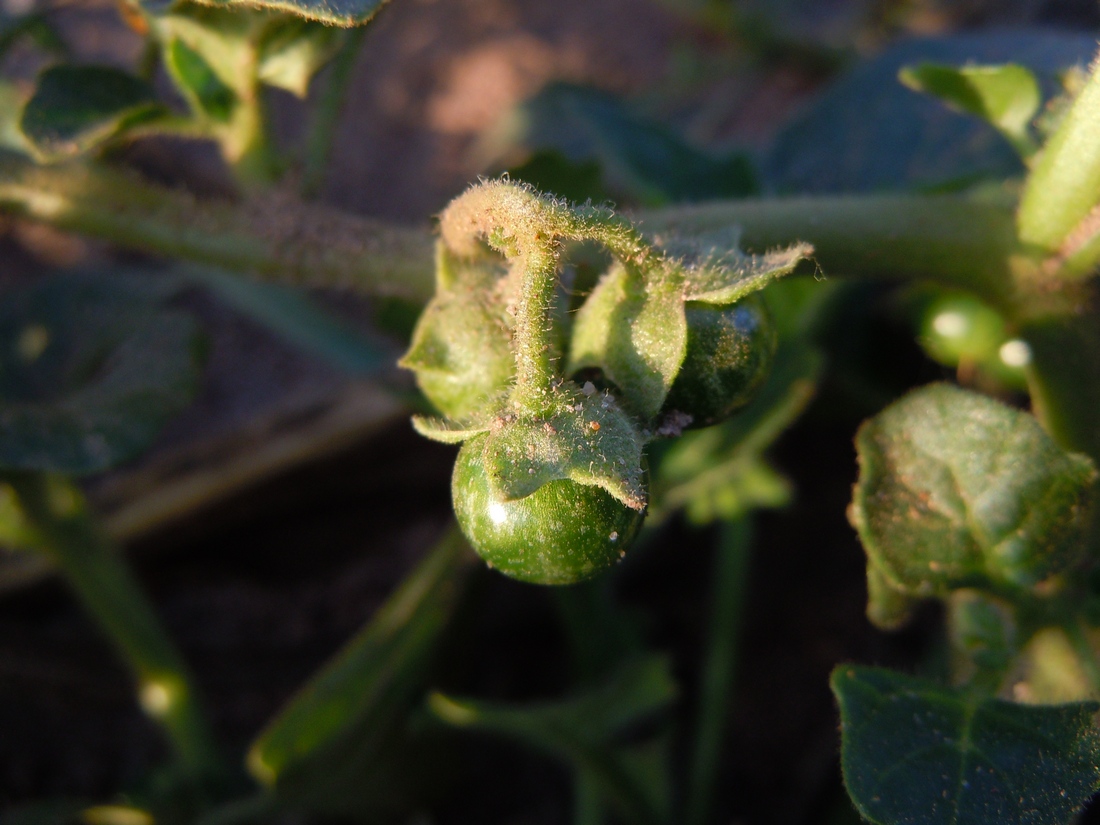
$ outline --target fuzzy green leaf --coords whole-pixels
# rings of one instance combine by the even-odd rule
[[[417,415],[412,417],[412,424],[415,430],[422,436],[441,443],[450,444],[459,444],[478,434],[489,431],[489,424],[464,426],[437,418]]]
[[[812,255],[813,247],[809,244],[801,243],[759,255],[747,255],[738,250],[736,238],[708,234],[693,239],[689,248],[677,243],[673,248],[676,252],[691,249],[684,261],[684,300],[696,301],[718,305],[731,305],[793,271],[798,264]]]
[[[202,0],[205,4],[221,9],[229,9],[238,14],[258,9],[287,12],[303,18],[337,26],[349,27],[365,24],[384,6],[387,0]]]
[[[1074,564],[1082,551],[1096,471],[1089,457],[1061,450],[1032,417],[984,396],[948,385],[933,385],[914,391],[860,427],[856,441],[860,471],[850,512],[870,561],[891,587],[913,596],[943,595],[956,587],[994,582],[1030,586]]]
[[[202,55],[180,39],[173,38],[164,54],[165,66],[195,114],[222,123],[228,122],[238,102],[237,94],[220,79]]]
[[[168,44],[169,71],[174,71],[173,43],[183,43],[186,62],[194,64],[187,76],[173,76],[182,85],[185,95],[224,97],[225,91],[218,91],[219,85],[238,95],[252,94],[255,80],[254,72],[258,57],[258,44],[265,32],[278,18],[272,14],[258,11],[244,12],[192,3],[174,6],[170,13],[157,15],[151,19],[154,30],[163,43]]]
[[[0,306],[0,468],[85,474],[100,471],[129,459],[147,448],[165,423],[187,405],[199,386],[201,339],[195,320],[182,312],[156,309],[156,296],[108,278],[55,277],[6,295]]]
[[[544,418],[497,419],[485,441],[485,465],[489,472],[491,486],[506,500],[519,499],[532,493],[544,484],[561,478],[601,488],[632,509],[642,510],[648,502],[642,460],[643,438],[630,417],[620,408],[611,394],[594,392],[590,397],[569,384],[565,386],[556,402],[556,412]]]
[[[508,296],[505,292],[504,270],[499,261],[486,260],[470,261],[455,258],[440,245],[437,250],[436,269],[437,290],[418,320],[409,350],[398,363],[414,372],[421,391],[442,414],[455,421],[464,421],[484,410],[496,409],[513,382],[516,368],[512,345],[512,318],[508,310]]]
[[[269,85],[284,89],[301,98],[305,98],[312,78],[338,51],[343,41],[340,29],[314,21],[297,18],[288,18],[264,39],[260,48],[258,76],[260,80]]]
[[[46,69],[39,75],[36,90],[23,109],[20,125],[24,134],[39,154],[46,158],[55,158],[79,154],[89,150],[137,125],[145,124],[167,114],[167,109],[157,101],[155,91],[150,84],[121,70],[105,66],[58,65]]]
[[[1100,785],[1100,740],[1093,719],[1100,705],[1091,702],[1052,706],[1026,706],[988,698],[878,668],[839,666],[832,674],[831,685],[841,708],[842,766],[849,794],[862,815],[878,825],[1001,825],[1012,822],[1033,825],[1065,825]]]
[[[982,118],[990,123],[1006,137],[1023,157],[1029,156],[1036,148],[1029,132],[1029,125],[1041,105],[1042,95],[1036,76],[1030,69],[1017,64],[952,66],[928,62],[902,68],[899,74],[900,81],[910,88],[939,98],[952,108]]]
[[[568,369],[569,374],[588,367],[598,367],[621,389],[624,402],[644,420],[652,419],[660,409],[684,358],[687,341],[687,329],[682,296],[682,277],[678,269],[651,272],[648,278],[622,265],[616,265],[603,278],[578,312],[574,324]]]

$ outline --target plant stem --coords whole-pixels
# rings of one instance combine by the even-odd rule
[[[1069,235],[1089,214],[1100,199],[1100,63],[1094,62],[1086,84],[1039,155],[1026,181],[1018,213],[1019,236],[1023,244],[1036,246],[1046,252],[1056,252]]]
[[[433,292],[433,238],[427,230],[389,225],[314,205],[305,205],[278,192],[238,203],[209,200],[199,202],[189,194],[152,185],[133,174],[97,165],[38,166],[22,156],[0,152],[0,210],[128,247],[288,283],[357,289],[370,294],[425,303]]]
[[[301,194],[308,199],[314,197],[321,189],[339,119],[342,111],[353,69],[366,35],[369,23],[354,28],[346,34],[346,38],[332,62],[327,83],[318,102],[306,140],[304,164],[301,185]]]
[[[604,821],[604,809],[599,785],[590,772],[579,770],[574,770],[574,806],[573,825],[601,825]]]
[[[1019,251],[1012,211],[1008,207],[955,195],[840,195],[712,202],[637,213],[643,229],[651,233],[674,231],[698,233],[740,226],[742,246],[751,251],[761,251],[803,240],[814,245],[816,262],[827,275],[854,276],[902,280],[925,279],[972,291],[1001,308],[1011,301],[1015,281],[1010,261]]]
[[[537,415],[553,410],[553,383],[555,375],[551,362],[552,342],[550,332],[550,317],[555,290],[557,257],[550,249],[531,248],[520,260],[524,266],[520,297],[516,311],[516,320],[513,338],[516,358],[516,382],[511,395],[512,404],[526,413]]]
[[[89,514],[80,491],[66,479],[41,473],[17,472],[4,476],[16,493],[24,513],[39,534],[43,548],[126,661],[137,679],[139,700],[146,713],[162,725],[183,767],[197,777],[221,772],[215,740],[200,709],[186,666],[157,618],[153,608],[121,558]]]
[[[236,207],[224,202],[196,202],[192,197],[145,183],[135,176],[97,166],[37,167],[26,158],[0,154],[0,209],[130,247],[286,281],[323,286],[348,286],[375,295],[426,302],[434,290],[432,236],[427,229],[391,226],[271,194],[263,201],[248,201]],[[1026,312],[1029,302],[1015,296],[1013,257],[1020,254],[1012,211],[1007,206],[975,201],[962,196],[861,195],[723,201],[637,213],[646,231],[700,233],[739,225],[744,245],[755,251],[805,240],[815,245],[815,261],[829,275],[928,280],[972,291],[998,307],[1019,303]]]
[[[751,546],[751,525],[747,518],[723,524],[714,559],[714,566],[709,634],[701,676],[700,695],[695,727],[695,745],[690,765],[684,822],[688,825],[704,825],[713,806],[714,786],[725,736],[729,703],[735,676]]]

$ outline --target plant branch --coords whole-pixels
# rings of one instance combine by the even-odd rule
[[[134,174],[92,165],[40,167],[16,155],[0,155],[0,209],[126,246],[286,282],[352,288],[372,294],[425,303],[434,290],[432,236],[427,229],[393,226],[340,212],[280,194],[238,204],[204,201],[145,182]],[[970,291],[1017,316],[1033,309],[1028,279],[1037,264],[1027,259],[1016,241],[1014,216],[1010,207],[954,195],[844,195],[712,202],[636,213],[645,231],[700,233],[739,225],[744,246],[757,251],[806,240],[814,245],[816,263],[828,275],[930,280]]]
[[[134,174],[97,165],[38,166],[22,156],[0,152],[0,210],[128,247],[288,283],[349,288],[375,295],[425,303],[433,292],[433,239],[427,230],[395,226],[301,202],[279,191],[239,203],[217,200],[198,201],[188,193],[151,184]]]
[[[690,769],[684,822],[688,825],[705,825],[713,804],[714,786],[726,730],[726,723],[736,670],[742,614],[744,610],[751,541],[751,527],[747,519],[723,524],[714,560],[709,636],[702,670],[699,703],[695,726],[695,744]]]
[[[65,479],[40,473],[14,472],[4,476],[15,491],[24,513],[40,537],[40,544],[128,664],[137,679],[139,700],[146,713],[160,723],[168,736],[181,764],[196,777],[221,772],[214,738],[201,711],[187,669],[137,582],[88,512],[80,491]]]
[[[1011,208],[955,195],[837,195],[711,202],[636,213],[644,231],[698,233],[736,226],[742,228],[741,243],[749,251],[762,251],[803,240],[814,245],[816,263],[828,275],[899,279],[926,279],[973,292],[1002,308],[1014,299],[1013,257],[1020,254]]]

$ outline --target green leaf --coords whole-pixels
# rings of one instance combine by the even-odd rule
[[[640,115],[619,99],[601,90],[555,82],[514,110],[486,140],[485,153],[495,159],[510,158],[505,165],[514,166],[549,151],[571,163],[581,165],[597,163],[603,183],[610,195],[649,205],[677,201],[740,196],[756,193],[757,187],[751,167],[743,156],[713,157],[687,144],[682,138],[663,125]]]
[[[165,66],[195,114],[222,123],[228,122],[238,101],[236,93],[220,79],[203,56],[181,40],[174,37],[164,51]]]
[[[489,421],[479,425],[464,426],[442,419],[425,416],[414,415],[411,420],[414,428],[420,435],[440,443],[451,444],[459,444],[481,433],[486,432],[490,429]]]
[[[210,6],[232,10],[237,13],[246,12],[258,9],[287,12],[306,19],[338,26],[350,27],[365,24],[386,4],[387,0],[203,0]]]
[[[409,732],[409,713],[420,703],[434,655],[462,591],[463,573],[472,555],[457,531],[449,533],[376,612],[367,625],[318,673],[314,676],[267,726],[249,749],[247,764],[252,775],[290,801],[329,811],[344,804],[324,797],[337,789],[360,791],[359,807],[387,809],[386,786],[377,777],[393,778],[393,765],[408,756],[399,743]]]
[[[12,47],[25,38],[31,40],[37,47],[57,55],[65,55],[68,51],[66,45],[51,25],[45,14],[33,13],[16,16],[9,16],[0,11],[0,59],[3,59]]]
[[[841,708],[841,755],[844,778],[849,794],[862,815],[878,825],[1003,825],[1011,822],[1032,825],[1065,825],[1100,785],[1100,741],[1093,718],[1100,706],[1093,702],[1051,706],[1025,706],[980,696],[878,668],[841,666],[832,671],[831,685]]]
[[[39,76],[34,93],[23,109],[20,126],[23,132],[38,153],[47,158],[56,158],[83,153],[123,133],[130,128],[150,122],[165,115],[168,110],[157,101],[155,91],[150,84],[121,70],[105,66],[57,65],[44,70]]]
[[[352,375],[363,376],[374,374],[393,362],[388,348],[323,309],[304,290],[271,283],[264,283],[216,270],[200,270],[190,269],[187,277],[211,289],[219,298],[291,343],[322,358],[334,366]]]
[[[1030,30],[971,33],[905,40],[844,74],[781,131],[761,162],[766,182],[777,191],[806,193],[861,192],[936,187],[1023,174],[1024,169],[1018,154],[991,125],[979,120],[960,117],[935,100],[914,93],[897,82],[898,72],[906,66],[924,62],[960,65],[967,63],[997,64],[1011,61],[1034,71],[1046,96],[1056,91],[1058,75],[1072,65],[1088,63],[1095,49],[1095,37],[1062,32]]]
[[[860,427],[855,441],[861,470],[849,514],[872,564],[891,587],[911,596],[941,596],[958,587],[1004,584],[1031,586],[1063,570],[1081,557],[1096,473],[1090,458],[1060,449],[1032,416],[975,393],[941,383],[914,391]]]
[[[684,300],[702,302],[722,306],[731,305],[793,271],[799,263],[810,258],[814,250],[810,244],[800,243],[758,255],[746,255],[739,250],[737,238],[728,232],[702,234],[676,243],[666,241],[660,245],[675,258],[683,255],[684,277]]]
[[[758,507],[781,507],[790,500],[790,483],[765,461],[763,454],[803,411],[814,396],[823,366],[821,355],[804,341],[781,345],[773,368],[759,394],[744,411],[720,425],[686,433],[675,440],[658,444],[654,461],[653,501],[650,510],[650,519],[661,519],[683,507],[689,519],[696,524],[735,519]]]
[[[660,712],[676,698],[676,687],[665,658],[652,656],[627,664],[601,684],[560,701],[526,706],[512,706],[451,698],[439,693],[430,696],[429,706],[438,718],[454,726],[493,732],[565,760],[578,769],[592,775],[605,795],[616,805],[627,821],[652,825],[664,820],[667,799],[660,782],[655,782],[650,759],[632,759],[623,748],[614,746],[614,740],[632,726]]]
[[[600,280],[575,317],[567,374],[591,367],[600,368],[621,391],[624,403],[646,422],[657,415],[682,364],[687,347],[687,326],[683,304],[683,278],[678,268],[650,272],[647,278],[635,269],[617,264]]]
[[[557,150],[538,150],[522,163],[509,169],[507,173],[510,179],[527,182],[541,192],[551,192],[574,203],[582,203],[586,201],[603,202],[612,200],[611,194],[603,183],[600,162],[593,160],[572,161]]]
[[[237,93],[251,93],[255,80],[253,67],[257,58],[257,44],[272,21],[272,14],[255,10],[249,11],[187,3],[173,7],[171,13],[152,16],[152,26],[171,57],[172,43],[179,42],[196,55],[204,66],[192,69],[196,82],[209,83],[203,76],[209,72],[222,84]]]
[[[508,306],[512,299],[504,279],[506,271],[498,260],[465,260],[452,255],[440,243],[436,256],[436,291],[417,322],[409,349],[398,364],[415,372],[419,388],[439,411],[454,421],[466,421],[482,411],[497,408],[514,381],[515,359],[512,349],[512,329],[514,322]]]
[[[1041,90],[1033,71],[1019,64],[951,66],[928,62],[902,68],[898,75],[901,82],[912,89],[938,97],[953,109],[982,118],[990,123],[1001,132],[1024,158],[1030,156],[1037,148],[1029,132],[1029,126],[1042,102]]]
[[[101,471],[138,455],[151,444],[162,427],[188,404],[200,385],[200,330],[192,318],[183,312],[156,308],[161,299],[154,289],[118,276],[57,276],[6,294],[0,306],[0,468],[85,474]]]
[[[343,42],[343,34],[339,29],[313,21],[296,18],[290,18],[267,34],[260,47],[258,77],[264,83],[286,90],[301,98],[306,97],[311,79],[339,50]]]

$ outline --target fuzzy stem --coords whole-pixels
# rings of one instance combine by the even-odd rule
[[[0,209],[131,247],[281,280],[324,286],[347,285],[371,294],[426,302],[433,290],[433,243],[428,230],[389,226],[276,196],[235,207],[224,202],[197,202],[189,196],[145,183],[135,176],[97,166],[37,167],[23,157],[0,154]],[[845,195],[714,202],[637,213],[645,231],[698,233],[739,225],[744,246],[756,251],[806,240],[815,246],[815,259],[827,275],[885,278],[896,280],[925,279],[974,292],[994,305],[1021,315],[1032,309],[1024,294],[1029,284],[1016,270],[1020,253],[1012,208],[953,195]],[[444,239],[448,238],[447,211],[442,221]]]
[[[1100,199],[1100,62],[1094,62],[1088,80],[1055,132],[1046,143],[1026,181],[1018,212],[1019,236],[1024,244],[1033,245],[1047,252],[1054,252],[1087,216]]]
[[[524,266],[520,298],[516,312],[516,323],[513,337],[516,361],[516,381],[511,397],[512,404],[527,413],[538,415],[546,413],[553,409],[553,384],[556,375],[551,362],[552,340],[550,333],[552,305],[556,280],[557,257],[551,249],[531,249],[521,260]]]
[[[24,157],[0,151],[0,211],[145,251],[289,283],[355,289],[373,295],[426,303],[433,291],[433,239],[427,230],[389,225],[315,205],[305,205],[278,192],[237,203],[219,200],[198,201],[187,193],[152,185],[133,174],[97,165],[38,166]]]
[[[262,86],[258,80],[254,80],[239,92],[239,102],[228,129],[222,136],[222,150],[238,182],[245,191],[252,189],[260,190],[273,184],[279,178],[279,165],[269,132],[270,120]]]
[[[196,777],[221,772],[213,736],[202,713],[185,664],[157,618],[153,608],[121,558],[89,514],[79,489],[61,478],[30,472],[5,474],[5,480],[13,487],[25,514],[40,537],[44,551],[60,569],[79,598],[121,654],[137,679],[139,699],[146,713],[163,727],[182,765]]]
[[[651,233],[674,231],[696,233],[740,226],[742,244],[748,251],[762,251],[801,240],[813,244],[817,263],[827,275],[884,278],[895,280],[926,279],[974,292],[1000,308],[1011,302],[1015,291],[1012,258],[1020,253],[1011,208],[955,195],[829,195],[756,200],[720,201],[641,212],[636,215],[644,230]]]

